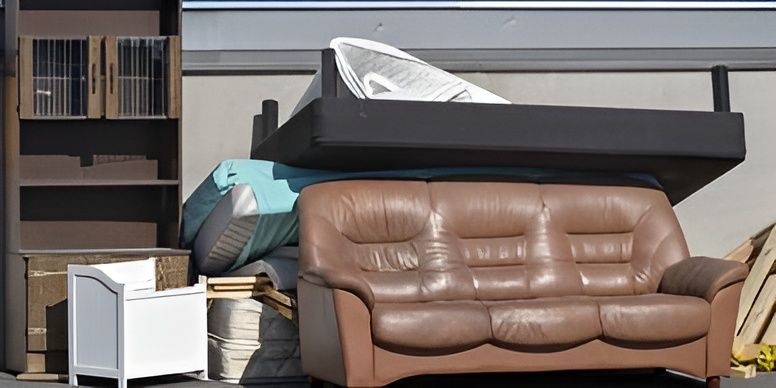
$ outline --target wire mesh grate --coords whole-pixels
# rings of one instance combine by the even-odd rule
[[[118,61],[118,113],[120,117],[162,117],[166,115],[168,71],[168,46],[166,38],[121,37],[117,39]]]
[[[32,40],[33,60],[33,112],[35,116],[44,117],[83,116],[86,114],[88,45],[86,39],[43,39],[37,38]]]

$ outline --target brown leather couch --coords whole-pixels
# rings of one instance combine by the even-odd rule
[[[729,373],[729,359],[739,295],[748,268],[740,263],[690,256],[672,207],[662,192],[645,188],[519,183],[386,181],[339,181],[306,187],[299,198],[300,244],[299,318],[303,369],[313,377],[346,386],[380,386],[413,374],[647,368],[668,368],[706,379],[711,387]]]

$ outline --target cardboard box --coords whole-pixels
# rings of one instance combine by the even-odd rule
[[[68,346],[67,317],[67,264],[98,264],[146,259],[150,257],[157,257],[157,290],[184,287],[188,285],[188,276],[189,258],[187,254],[178,254],[165,256],[152,254],[132,254],[82,253],[84,254],[25,255],[27,292],[27,318],[26,322],[27,364],[26,372],[67,373],[67,350]]]
[[[84,221],[22,221],[20,224],[21,244],[22,249],[87,249],[144,248],[157,246],[157,224],[150,222]]]

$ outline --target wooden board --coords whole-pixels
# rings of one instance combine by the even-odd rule
[[[253,285],[243,285],[239,284],[237,285],[216,285],[212,286],[212,290],[215,291],[253,291],[254,287]]]
[[[118,110],[118,64],[117,41],[116,37],[109,36],[104,38],[105,56],[105,69],[106,73],[105,77],[105,117],[109,119],[116,119],[119,117]]]
[[[776,261],[776,228],[772,228],[758,256],[755,260],[749,274],[744,283],[741,295],[740,303],[736,323],[736,333],[740,334],[747,315],[748,315],[758,293],[766,278],[771,271]]]
[[[291,321],[296,322],[297,318],[296,310],[290,306],[285,305],[272,298],[265,296],[263,296],[258,298],[259,301],[271,307],[277,311],[286,318]]]
[[[119,36],[153,36],[160,35],[160,24],[159,11],[148,9],[123,9],[119,4],[116,10],[111,10],[109,5],[104,8],[101,4],[122,3],[114,0],[108,3],[103,0],[96,2],[92,0],[90,4],[83,8],[89,1],[61,1],[47,2],[36,1],[36,9],[21,9],[18,13],[20,34],[36,36],[82,36],[86,35]],[[63,5],[61,9],[40,9],[49,7],[58,8],[62,4],[75,4],[71,10],[69,5]],[[131,4],[136,2],[124,0],[124,4]],[[138,8],[144,7],[140,4]]]
[[[753,239],[750,238],[726,255],[723,259],[725,260],[734,261],[742,263],[746,263],[748,261],[754,250]]]
[[[20,148],[20,121],[17,115],[12,113],[18,108],[18,90],[17,77],[6,77],[4,86],[5,112],[3,119],[4,123],[4,152],[5,170],[4,174],[5,182],[5,246],[6,252],[15,252],[20,248],[19,243],[20,198],[19,179],[19,168],[20,156],[17,152]]]
[[[744,378],[752,378],[756,376],[756,366],[753,364],[744,366],[744,365],[739,366],[731,367],[731,377]]]
[[[747,344],[739,346],[733,353],[733,356],[736,361],[742,363],[751,361],[756,359],[760,353],[762,347],[758,344]]]
[[[215,291],[207,290],[207,299],[218,299],[222,298],[229,299],[239,299],[254,298],[254,290],[246,291]]]
[[[253,298],[263,303],[276,310],[282,315],[288,319],[296,322],[296,303],[295,298],[279,291],[275,290],[270,279],[265,276],[245,276],[243,277],[215,277],[206,279],[207,287],[207,299],[214,299],[226,298],[235,299]]]
[[[68,383],[68,374],[44,373],[22,373],[16,376],[17,381],[30,381],[53,382],[57,382]]]
[[[295,309],[295,301],[289,296],[274,289],[264,290],[264,296],[284,305]]]
[[[760,343],[760,338],[770,322],[776,306],[776,275],[770,275],[767,279],[755,301],[746,319],[738,336],[737,342],[741,344],[753,344]]]
[[[19,115],[22,118],[28,119],[34,117],[33,88],[33,38],[28,36],[19,37]],[[10,113],[11,111],[6,112]]]
[[[102,93],[101,68],[100,64],[101,58],[101,50],[102,38],[97,36],[88,36],[87,88],[87,101],[86,114],[88,118],[100,118],[102,115]]]
[[[180,36],[169,36],[168,41],[169,56],[168,65],[168,74],[170,74],[168,86],[168,97],[167,106],[168,110],[167,114],[168,118],[179,118],[181,110],[181,53]]]
[[[46,351],[44,352],[27,352],[25,355],[26,360],[25,365],[25,372],[30,374],[37,375],[51,373],[55,374],[60,373],[66,373],[68,368],[68,355],[67,351]]]
[[[772,320],[766,329],[760,341],[761,343],[769,345],[776,345],[776,315],[770,319]]]
[[[243,277],[211,277],[207,278],[207,285],[223,285],[246,284],[254,284],[258,281],[256,276],[245,276]]]
[[[141,248],[157,246],[157,224],[152,222],[83,221],[20,221],[20,227],[21,235],[20,239],[22,249],[78,249],[85,248],[98,249],[129,248]]]

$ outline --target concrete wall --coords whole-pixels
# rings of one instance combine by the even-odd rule
[[[748,154],[746,162],[678,205],[676,209],[694,255],[722,256],[747,237],[776,219],[776,206],[769,203],[776,189],[775,173],[776,155],[769,149],[776,139],[776,72],[735,72],[730,75],[732,109],[745,113]],[[273,98],[279,101],[281,122],[285,121],[312,77],[305,75],[267,75],[263,76],[184,76],[184,100],[183,183],[185,199],[221,159],[249,157],[252,116],[259,111],[260,99]],[[461,76],[516,103],[652,108],[661,109],[712,110],[710,75],[700,72],[615,73],[466,73]]]
[[[260,112],[261,100],[266,99],[274,99],[279,101],[279,119],[281,123],[286,120],[306,89],[313,76],[306,75],[270,76],[211,76],[207,77],[193,76],[183,78],[183,198],[186,199],[208,173],[223,159],[240,158],[249,158],[253,116]]]

